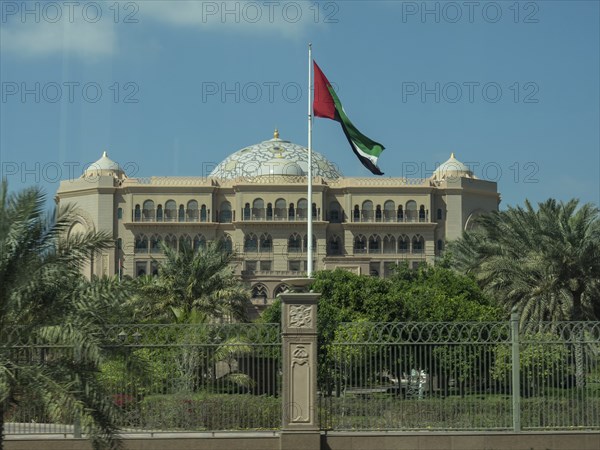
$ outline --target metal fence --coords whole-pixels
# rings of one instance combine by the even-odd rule
[[[519,330],[518,317],[513,316],[510,323],[344,323],[336,329],[333,342],[322,346],[320,365],[320,413],[322,430],[545,430],[600,429],[600,322],[541,323]]]
[[[509,322],[463,323],[345,323],[321,335],[334,337],[322,343],[319,351],[318,378],[320,427],[326,430],[600,430],[600,322],[535,323],[520,330],[517,316]],[[282,422],[281,379],[281,330],[278,324],[146,325],[116,325],[105,329],[103,339],[106,355],[99,377],[120,413],[119,425],[123,432],[161,432],[237,430],[279,430]],[[51,415],[41,400],[24,393],[5,415],[7,434],[57,433],[77,436],[81,431],[76,417]],[[42,365],[73,353],[72,348],[26,343],[12,348],[23,360]]]
[[[125,432],[137,432],[278,429],[281,423],[280,375],[281,348],[280,327],[276,324],[116,325],[105,330],[104,340],[107,357],[101,367],[100,379],[120,411],[120,428]],[[52,418],[38,398],[22,398],[5,417],[7,434],[19,434],[56,433],[77,435],[81,433],[76,417]],[[71,353],[73,349],[31,345],[14,348],[25,358],[42,362]]]

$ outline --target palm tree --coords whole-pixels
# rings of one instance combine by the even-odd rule
[[[577,199],[564,203],[550,199],[538,205],[537,211],[527,200],[524,207],[510,207],[505,211],[489,213],[478,218],[476,229],[466,233],[452,245],[455,266],[466,272],[474,274],[486,292],[493,295],[510,310],[520,311],[522,324],[526,325],[541,320],[555,321],[564,320],[600,319],[600,221],[598,209],[590,203],[579,207]]]
[[[521,313],[521,327],[527,332],[534,332],[540,321],[579,321],[600,319],[600,221],[598,208],[589,203],[578,208],[579,203],[576,199],[565,203],[550,199],[539,204],[536,211],[527,200],[524,207],[509,207],[507,211],[491,213],[480,217],[475,230],[466,233],[452,245],[456,267],[475,275],[485,291],[493,296],[509,310]],[[583,354],[583,328],[579,327],[573,330],[575,356],[575,372],[578,388],[585,385]]]
[[[250,293],[235,276],[230,266],[235,254],[231,252],[226,250],[222,241],[209,242],[204,249],[194,250],[183,241],[178,251],[162,244],[166,259],[159,264],[159,276],[154,278],[150,277],[143,277],[138,281],[140,289],[135,304],[138,314],[149,320],[183,323],[197,323],[225,319],[243,321],[247,319],[246,309],[249,304]]]
[[[116,289],[116,281],[86,281],[80,274],[81,267],[93,253],[110,247],[113,242],[108,234],[91,231],[68,237],[68,231],[75,218],[74,207],[64,208],[47,217],[44,212],[45,195],[36,186],[17,193],[9,193],[7,184],[4,180],[0,187],[0,450],[3,446],[4,416],[12,408],[31,399],[38,399],[50,419],[61,420],[78,418],[89,434],[95,448],[119,448],[118,430],[115,424],[118,411],[105,392],[97,377],[98,368],[104,359],[100,329],[106,311],[113,309],[121,299],[113,293],[120,291],[125,295],[123,288]]]

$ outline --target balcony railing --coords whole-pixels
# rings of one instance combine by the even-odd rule
[[[429,211],[407,211],[401,214],[388,212],[381,212],[370,210],[354,210],[351,219],[353,223],[416,223],[420,222],[425,223],[429,223]]]
[[[141,222],[160,223],[164,222],[169,223],[198,223],[211,222],[210,210],[203,211],[195,210],[190,210],[182,214],[170,210],[158,215],[154,210],[143,211],[140,215],[139,209],[138,211],[133,210],[132,214],[133,222]]]

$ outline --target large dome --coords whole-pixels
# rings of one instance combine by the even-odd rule
[[[233,179],[243,177],[249,177],[275,175],[306,176],[308,168],[308,152],[305,147],[280,139],[277,131],[275,131],[274,138],[242,149],[232,154],[226,158],[213,170],[209,176],[221,179]],[[312,151],[312,160],[313,177],[322,177],[326,179],[337,179],[342,176],[338,169],[332,163],[319,153]]]

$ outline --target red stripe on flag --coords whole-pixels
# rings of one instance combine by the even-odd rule
[[[336,110],[334,101],[329,91],[329,86],[331,86],[329,82],[315,61],[313,59],[314,71],[314,89],[313,112],[316,117],[321,117],[335,120],[335,114]]]

